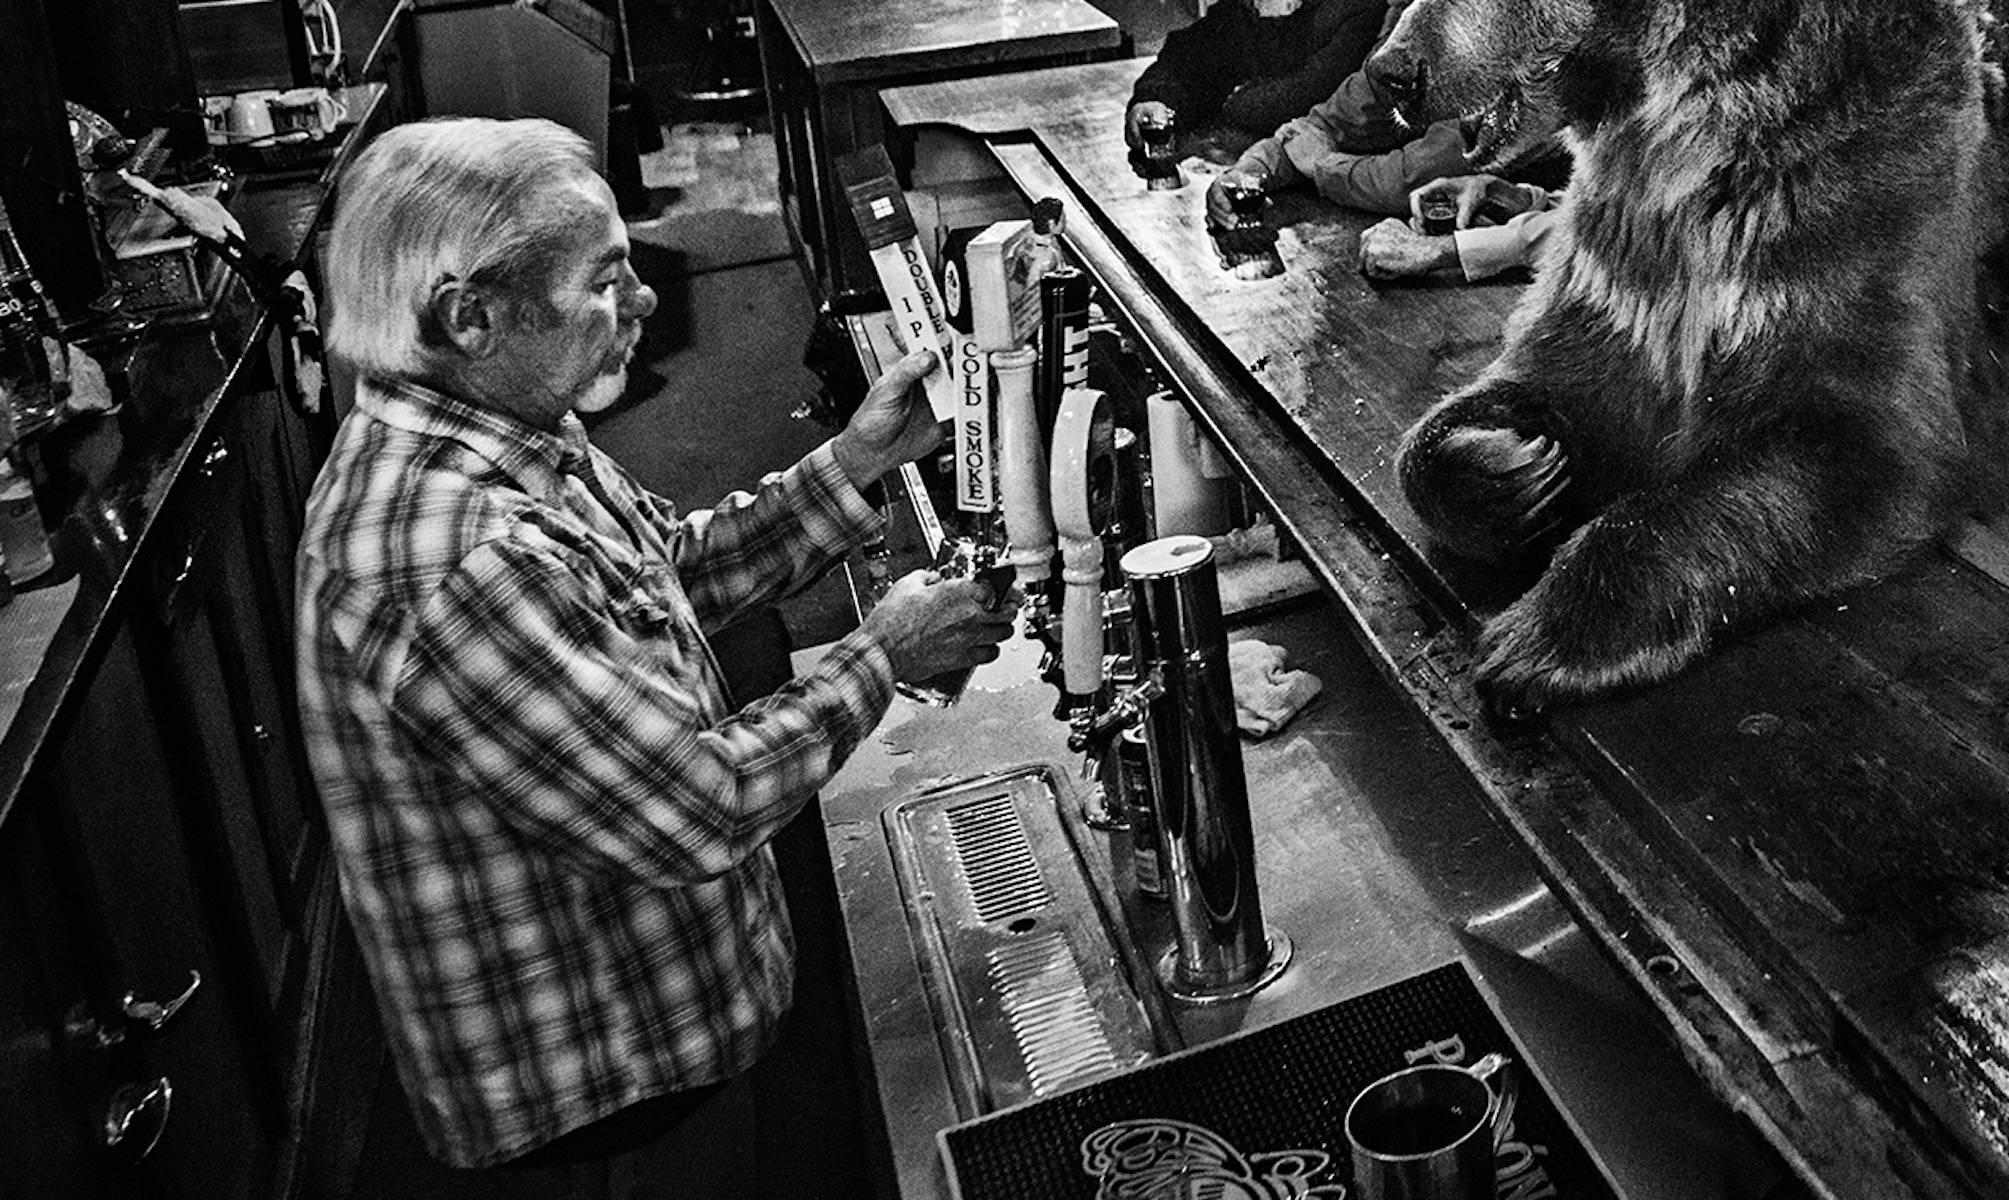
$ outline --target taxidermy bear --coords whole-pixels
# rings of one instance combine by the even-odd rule
[[[2000,502],[2009,393],[1988,339],[2002,263],[2001,72],[1986,49],[1993,26],[1980,0],[1416,0],[1369,66],[1414,122],[1461,115],[1475,166],[1507,160],[1526,131],[1564,126],[1575,161],[1553,246],[1508,326],[1501,355],[1471,384],[1439,402],[1406,434],[1399,463],[1405,494],[1437,542],[1467,557],[1545,567],[1529,590],[1482,629],[1480,683],[1495,711],[1509,715],[1667,678],[1695,660],[1720,633],[1893,570],[1964,511]]]

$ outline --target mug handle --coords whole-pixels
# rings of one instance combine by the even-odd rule
[[[332,132],[349,116],[346,105],[340,96],[332,89],[324,89],[317,99],[317,105],[319,116],[324,132]]]
[[[1492,1126],[1494,1150],[1496,1154],[1504,1141],[1518,1102],[1518,1083],[1516,1074],[1508,1070],[1513,1061],[1501,1052],[1489,1053],[1462,1069],[1487,1084],[1490,1097],[1488,1119]]]

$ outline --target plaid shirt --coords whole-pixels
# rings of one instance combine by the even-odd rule
[[[894,684],[886,651],[856,631],[806,676],[735,714],[701,630],[812,580],[877,520],[824,446],[758,489],[682,519],[587,442],[575,416],[554,435],[414,385],[366,381],[313,490],[298,558],[299,689],[312,766],[326,811],[342,887],[419,1127],[435,1156],[461,1167],[495,1164],[652,1095],[722,1080],[749,1067],[768,1046],[792,998],[793,941],[767,840],[804,805],[885,712]],[[579,477],[597,471],[605,503]]]

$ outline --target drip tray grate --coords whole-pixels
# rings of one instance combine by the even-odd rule
[[[931,789],[887,810],[885,821],[899,883],[962,1115],[969,1117],[1029,1100],[1142,1063],[1160,1052],[1152,1026],[1115,949],[1105,917],[1060,814],[1054,777],[1048,768],[1034,765]]]

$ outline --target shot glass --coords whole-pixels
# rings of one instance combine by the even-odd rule
[[[1427,236],[1448,236],[1456,230],[1457,206],[1455,201],[1446,197],[1429,197],[1420,204],[1420,218],[1421,232]]]

